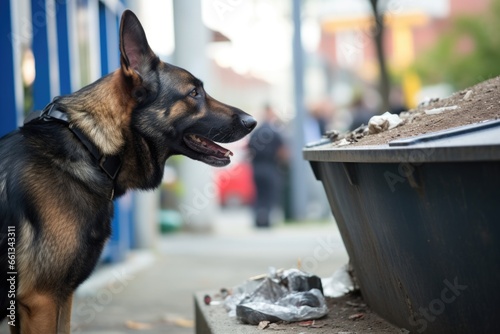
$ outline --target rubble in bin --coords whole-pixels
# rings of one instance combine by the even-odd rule
[[[444,130],[456,127],[479,123],[484,121],[500,119],[500,108],[498,102],[500,98],[500,76],[482,82],[463,90],[456,92],[445,98],[429,98],[412,110],[400,113],[400,118],[404,121],[401,125],[395,128],[378,134],[365,136],[357,142],[353,142],[350,147],[381,145],[387,144],[396,139],[411,137]]]
[[[337,130],[331,130],[326,132],[323,136],[331,141],[333,145],[338,147],[345,146],[358,141],[369,133],[368,126],[364,124],[350,132],[345,133],[341,133]]]
[[[322,137],[330,140],[333,146],[340,147],[356,143],[365,137],[388,131],[400,126],[421,121],[425,116],[432,115],[436,115],[456,110],[461,107],[455,104],[449,105],[438,98],[432,98],[426,100],[420,104],[417,108],[402,112],[398,115],[387,112],[381,115],[376,115],[371,118],[367,125],[363,124],[354,130],[342,133],[337,130],[329,130]],[[473,91],[468,90],[458,93],[463,95],[463,101],[470,101]]]
[[[350,132],[342,133],[336,130],[331,130],[326,132],[323,137],[329,139],[334,146],[340,147],[352,144],[358,142],[363,138],[368,135],[379,133],[392,129],[405,123],[405,119],[397,115],[387,112],[383,114],[374,116],[369,120],[368,125],[362,125]]]

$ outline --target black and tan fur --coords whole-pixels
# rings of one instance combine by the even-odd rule
[[[56,121],[39,119],[29,123],[0,139],[0,319],[5,318],[8,304],[6,277],[7,268],[6,239],[7,225],[16,228],[17,312],[16,327],[11,327],[12,333],[69,333],[72,293],[91,273],[110,234],[110,221],[113,210],[112,197],[116,198],[130,189],[152,189],[159,185],[167,158],[178,153],[214,166],[224,166],[230,162],[230,152],[212,142],[226,143],[241,139],[257,125],[252,117],[238,109],[221,103],[212,98],[204,91],[202,83],[187,71],[160,61],[150,48],[140,23],[132,12],[126,10],[122,17],[120,33],[121,68],[73,94],[57,98],[54,102],[55,107],[68,115],[71,126],[77,128],[105,155],[119,155],[123,162],[115,181],[107,175],[68,126]]]

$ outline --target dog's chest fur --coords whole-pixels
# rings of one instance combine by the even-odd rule
[[[16,227],[17,272],[19,272],[18,295],[30,294],[34,289],[40,291],[58,289],[63,297],[74,290],[91,272],[98,260],[105,242],[110,234],[110,220],[114,205],[107,195],[112,185],[95,164],[82,146],[63,125],[48,123],[31,127],[26,127],[5,138],[1,142],[0,154],[4,157],[0,165],[0,202],[2,218],[8,225]]]

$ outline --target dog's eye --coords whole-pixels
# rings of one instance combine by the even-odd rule
[[[197,89],[196,88],[192,90],[189,94],[191,97],[197,97],[199,94]]]

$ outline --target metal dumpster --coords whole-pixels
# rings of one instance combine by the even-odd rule
[[[500,120],[496,120],[394,141],[384,145],[370,146],[338,147],[328,144],[306,148],[303,155],[310,163],[318,180],[322,182],[356,274],[362,294],[372,309],[387,320],[414,333],[500,333],[500,322],[497,318],[500,307]]]

